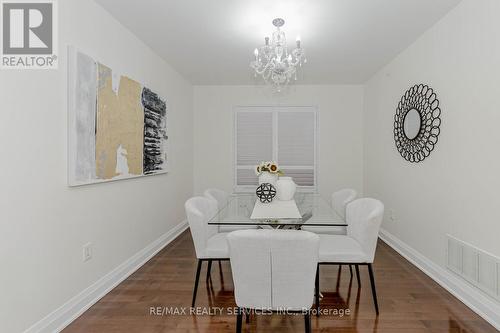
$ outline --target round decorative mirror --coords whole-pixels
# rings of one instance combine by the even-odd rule
[[[441,118],[440,120],[441,111],[437,97],[432,88],[426,85],[420,84],[412,87],[406,91],[398,105],[394,119],[394,137],[396,146],[398,151],[402,157],[411,162],[420,162],[430,155],[438,140],[438,136],[440,132]]]
[[[408,112],[405,116],[403,124],[404,132],[404,133],[409,140],[412,140],[416,138],[420,131],[421,121],[420,115],[418,111],[416,109],[412,109],[408,111]]]

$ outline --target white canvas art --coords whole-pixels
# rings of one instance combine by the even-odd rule
[[[167,172],[167,153],[166,102],[154,92],[128,77],[115,73],[109,68],[73,47],[69,47],[68,67],[69,141],[69,161],[68,180],[70,186],[74,186],[157,174]]]

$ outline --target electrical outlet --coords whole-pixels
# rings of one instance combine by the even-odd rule
[[[88,243],[83,246],[83,262],[90,261],[88,260],[92,259],[92,243]]]
[[[396,218],[395,214],[394,209],[390,209],[389,211],[389,215],[390,219],[392,222],[396,222]]]

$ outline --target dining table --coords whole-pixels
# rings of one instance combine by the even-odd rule
[[[316,193],[305,193],[297,192],[292,200],[282,201],[275,199],[269,203],[262,203],[255,194],[243,193],[238,193],[230,195],[227,201],[208,222],[209,225],[228,226],[252,226],[271,227],[277,229],[300,229],[304,226],[316,226],[321,227],[332,226],[343,227],[347,226],[345,221],[322,196]]]

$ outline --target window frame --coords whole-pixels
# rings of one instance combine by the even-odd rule
[[[318,193],[318,158],[319,116],[318,107],[313,105],[238,105],[233,107],[233,138],[232,142],[233,152],[233,163],[232,167],[233,175],[233,191],[236,193],[251,193],[255,191],[255,185],[238,185],[237,180],[237,170],[242,169],[253,170],[253,167],[242,167],[237,165],[237,114],[240,112],[249,112],[248,109],[255,108],[255,112],[272,112],[273,126],[272,139],[273,137],[272,159],[278,162],[281,167],[278,157],[278,122],[277,120],[279,112],[309,112],[314,114],[314,131],[313,135],[314,143],[314,164],[312,168],[309,166],[291,166],[285,167],[290,170],[299,169],[312,169],[314,174],[313,180],[314,186],[297,186],[297,191],[309,193]],[[262,110],[264,107],[271,110]]]

